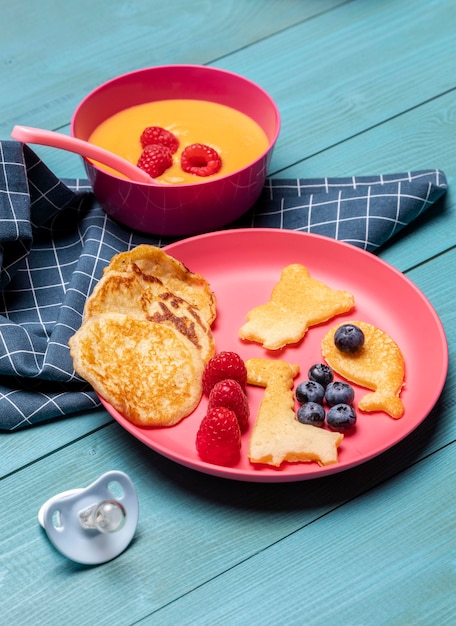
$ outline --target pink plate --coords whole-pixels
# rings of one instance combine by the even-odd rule
[[[321,236],[276,229],[241,229],[217,232],[189,238],[167,246],[166,250],[195,272],[202,273],[209,281],[218,301],[218,315],[213,329],[218,351],[231,350],[238,352],[244,359],[256,356],[284,359],[300,365],[301,373],[296,380],[306,379],[309,366],[322,360],[320,345],[322,337],[331,326],[345,319],[359,319],[380,327],[398,343],[404,355],[406,366],[406,385],[401,394],[405,408],[405,415],[397,421],[382,413],[359,414],[355,433],[346,435],[339,449],[339,463],[321,468],[317,463],[285,463],[279,469],[251,464],[247,457],[249,431],[243,436],[241,461],[234,467],[221,467],[202,462],[195,449],[195,437],[208,400],[204,397],[199,406],[190,416],[171,428],[142,428],[131,424],[103,400],[104,406],[120,425],[140,441],[159,453],[183,465],[205,473],[236,480],[256,482],[289,482],[314,478],[342,471],[367,461],[396,444],[414,430],[425,418],[436,403],[445,382],[448,365],[448,350],[444,330],[433,307],[419,289],[401,273],[377,257],[356,247]],[[266,301],[283,268],[290,263],[300,263],[306,266],[313,277],[323,281],[333,288],[350,290],[355,296],[356,308],[350,313],[309,329],[303,341],[276,354],[268,352],[256,344],[243,342],[236,336],[248,310]],[[248,387],[252,424],[263,393],[260,388]],[[355,387],[355,403],[367,390]],[[422,357],[423,353],[427,358],[424,366]]]

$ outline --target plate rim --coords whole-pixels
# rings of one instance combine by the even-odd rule
[[[404,281],[416,294],[430,313],[440,340],[440,345],[442,349],[440,374],[438,377],[439,383],[429,407],[421,418],[412,424],[410,428],[389,445],[385,445],[381,450],[375,450],[370,454],[364,454],[362,459],[325,466],[315,464],[301,463],[302,466],[307,468],[311,465],[317,469],[315,471],[291,474],[283,473],[280,469],[264,466],[254,474],[248,473],[239,468],[213,465],[198,459],[182,459],[160,444],[155,444],[145,437],[139,435],[143,432],[149,432],[154,429],[137,426],[131,423],[98,394],[100,400],[103,406],[115,421],[135,438],[155,452],[176,463],[198,472],[237,481],[257,483],[296,482],[320,478],[341,472],[363,464],[392,448],[409,436],[428,416],[438,401],[444,387],[448,373],[449,355],[448,343],[444,327],[434,307],[428,298],[408,276],[380,257],[353,244],[323,235],[302,231],[276,228],[229,228],[182,239],[163,246],[163,250],[172,256],[174,250],[208,239],[228,238],[253,235],[257,237],[263,235],[272,236],[301,237],[324,241],[326,246],[346,249],[352,254],[367,258],[373,263],[383,266],[387,272],[392,272],[400,281]]]

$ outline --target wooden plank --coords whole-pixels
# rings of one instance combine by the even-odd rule
[[[0,84],[2,88],[2,115],[0,121],[0,137],[6,138],[14,124],[34,125],[55,130],[67,124],[75,107],[86,94],[101,83],[117,75],[147,66],[178,63],[205,64],[262,40],[277,32],[344,4],[344,0],[310,0],[303,5],[299,0],[287,0],[286,9],[277,0],[257,0],[244,3],[228,0],[222,3],[196,0],[190,4],[181,0],[170,3],[144,0],[128,3],[121,1],[97,3],[96,9],[90,0],[81,0],[77,3],[66,3],[64,7],[54,0],[38,5],[32,0],[24,0],[3,6],[0,32],[3,62],[0,66]]]
[[[455,555],[456,503],[451,496],[456,476],[456,444],[446,449],[393,478],[387,483],[321,518],[230,570],[150,616],[154,624],[261,624],[265,626],[278,624],[303,625],[347,624],[427,626],[431,624],[454,624],[456,574],[454,566]],[[436,474],[440,477],[438,486],[435,481]]]
[[[401,471],[420,456],[430,426],[429,422],[408,441],[359,468],[318,480],[299,483],[272,485],[240,483],[207,476],[179,467],[149,450],[113,425],[56,452],[2,481],[3,507],[0,543],[0,570],[2,574],[2,616],[10,623],[25,623],[33,610],[37,623],[70,622],[76,614],[81,622],[89,622],[97,613],[97,623],[107,624],[113,617],[128,625],[170,604],[157,623],[179,623],[185,613],[200,620],[206,609],[212,618],[219,609],[220,588],[227,590],[231,610],[238,614],[237,597],[251,622],[257,609],[266,618],[256,596],[262,589],[283,610],[292,612],[302,605],[302,583],[333,570],[334,585],[342,587],[343,595],[333,600],[339,605],[348,598],[345,586],[361,562],[367,564],[363,573],[370,586],[355,579],[368,603],[377,594],[376,577],[383,566],[389,575],[393,568],[392,553],[380,558],[390,534],[399,559],[406,548],[405,537],[415,546],[423,541],[429,551],[439,550],[445,536],[454,506],[445,494],[454,480],[454,445],[430,455],[407,471]],[[103,472],[113,468],[127,472],[136,486],[140,503],[140,519],[135,539],[125,553],[109,564],[93,568],[78,566],[55,551],[35,520],[39,507],[47,498],[66,489],[88,485]],[[311,590],[326,605],[322,611],[334,611],[327,585],[317,584]],[[399,477],[356,503],[356,498],[399,472]],[[414,578],[423,570],[421,562],[407,564]],[[435,520],[432,510],[442,525],[442,532],[433,534]],[[384,523],[385,506],[391,517],[391,527]],[[437,503],[444,496],[448,509]],[[245,588],[252,603],[246,606]],[[278,616],[270,605],[271,619]],[[101,603],[110,611],[100,612]],[[410,526],[418,518],[412,534]],[[79,594],[84,587],[84,603]],[[368,546],[373,535],[378,539]],[[37,576],[38,567],[45,575]],[[354,505],[341,506],[352,500]],[[170,616],[179,616],[176,622]]]
[[[15,472],[40,458],[45,457],[58,449],[111,423],[112,419],[105,410],[100,409],[93,411],[67,416],[60,419],[51,420],[43,424],[18,431],[0,431],[0,480],[9,474]]]
[[[426,213],[410,227],[403,231],[381,251],[380,256],[403,271],[418,264],[428,257],[432,257],[453,246],[456,227],[455,197],[452,190],[456,181],[456,154],[452,142],[447,139],[452,134],[454,99],[454,92],[449,92],[378,126],[347,140],[308,159],[303,159],[298,163],[272,175],[276,177],[307,177],[364,175],[398,173],[411,170],[430,169],[441,169],[446,175],[449,189],[444,199]],[[412,237],[415,245],[409,245]]]
[[[414,108],[454,87],[456,78],[451,52],[454,48],[454,31],[456,16],[447,10],[446,5],[436,1],[431,4],[423,0],[419,3],[402,2],[368,3],[351,2],[310,21],[304,21],[293,27],[252,45],[248,55],[240,50],[217,60],[213,64],[245,75],[257,81],[275,97],[282,114],[282,131],[273,157],[271,172],[275,175],[290,172],[289,168],[294,162],[299,175],[309,176],[316,171],[321,175],[332,175],[336,172],[356,173],[353,168],[344,167],[344,158],[333,159],[326,151],[333,147],[340,154],[337,146],[354,135],[365,133],[378,125],[386,143],[390,140],[388,151],[383,155],[374,148],[370,150],[369,135],[363,134],[365,141],[363,152],[368,154],[363,171],[369,166],[389,170],[394,164],[388,160],[401,135],[390,134],[383,122]],[[46,162],[59,176],[85,176],[80,161],[76,156],[39,148],[38,153],[46,157]],[[67,112],[60,122],[66,130],[73,107],[49,106],[54,113],[54,125],[63,107]],[[422,135],[416,132],[407,150],[418,149]],[[407,18],[412,9],[416,19],[411,23]],[[97,83],[103,81],[103,73],[98,70]],[[376,24],[375,29],[370,28],[371,22]]]
[[[254,54],[246,56],[239,52],[217,62],[218,66],[241,73],[258,82],[275,98],[283,118],[281,134],[272,162],[272,171],[276,172],[369,129],[454,88],[456,84],[456,77],[451,51],[455,50],[456,13],[440,2],[389,1],[380,3],[353,2],[324,15],[311,23],[303,23],[254,46]]]
[[[456,249],[454,248],[448,252],[429,262],[419,266],[411,271],[407,275],[424,294],[433,306],[442,323],[448,344],[449,360],[449,366],[447,378],[443,391],[438,403],[433,412],[434,427],[432,436],[428,439],[432,450],[432,438],[436,435],[438,440],[443,433],[447,442],[456,442],[456,422],[454,418],[456,391],[456,373],[451,365],[456,360],[456,312],[453,304],[454,284],[454,268],[456,264]],[[422,356],[423,367],[429,367],[425,354]],[[417,346],[421,338],[417,337]]]

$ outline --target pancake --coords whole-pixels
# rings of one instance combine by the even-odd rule
[[[215,354],[215,342],[209,325],[202,317],[198,309],[189,304],[186,300],[168,290],[159,279],[151,281],[144,277],[141,273],[130,272],[108,271],[101,279],[87,300],[84,310],[83,323],[93,317],[110,312],[126,314],[173,327],[195,345],[205,363]]]
[[[96,392],[121,413],[127,419],[138,426],[170,426],[177,423],[192,412],[201,400],[203,363],[196,347],[173,327],[129,315],[110,312],[89,318],[71,338],[69,343],[75,371],[92,385]]]
[[[344,436],[315,426],[298,422],[294,408],[293,381],[299,371],[299,366],[285,361],[259,358],[251,358],[246,361],[249,384],[260,386],[265,389],[249,444],[249,458],[251,462],[279,467],[284,462],[310,462],[315,461],[321,465],[329,465],[338,462],[338,448]]]
[[[309,327],[319,324],[352,309],[355,303],[353,295],[347,291],[333,289],[324,283],[311,277],[307,268],[299,264],[290,264],[282,270],[279,281],[274,285],[269,301],[259,305],[248,311],[244,325],[239,330],[239,335],[241,339],[259,343],[267,350],[278,350],[289,344],[293,344],[302,340]]]
[[[322,340],[322,354],[329,365],[339,374],[348,380],[374,391],[363,396],[358,403],[358,408],[363,411],[384,411],[396,420],[404,415],[404,406],[400,396],[404,384],[405,366],[403,355],[399,347],[389,335],[381,329],[362,321],[345,322],[359,327],[363,332],[365,339],[363,347],[357,352],[353,354],[346,354],[337,349],[334,340],[334,336],[340,324],[330,329]]]
[[[191,272],[185,265],[165,252],[160,248],[146,244],[142,244],[129,251],[120,253],[113,257],[109,265],[104,271],[105,276],[108,272],[137,273],[146,281],[153,282],[160,281],[167,290],[182,298],[199,311],[202,318],[210,325],[216,318],[216,299],[206,279],[199,274]]]

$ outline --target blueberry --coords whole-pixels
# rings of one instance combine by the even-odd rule
[[[347,404],[341,403],[331,407],[328,411],[326,418],[327,423],[330,428],[340,431],[345,431],[354,427],[356,423],[356,413],[353,407]]]
[[[321,384],[325,388],[329,383],[333,381],[333,372],[329,366],[325,364],[321,363],[317,363],[310,368],[308,372],[308,378]]]
[[[314,402],[322,405],[324,399],[325,391],[322,385],[315,381],[309,380],[301,382],[297,387],[295,393],[297,401],[301,404],[308,402]]]
[[[313,402],[306,402],[299,408],[297,414],[297,418],[300,423],[312,425],[317,426],[322,426],[324,422],[325,418],[325,411],[321,404]]]
[[[337,348],[342,352],[349,354],[354,354],[360,350],[364,344],[364,333],[359,327],[353,324],[344,324],[337,329],[334,336],[334,342]]]
[[[326,389],[325,394],[325,400],[329,406],[333,406],[339,404],[351,404],[354,399],[354,390],[348,383],[340,381],[336,381],[329,384]]]

